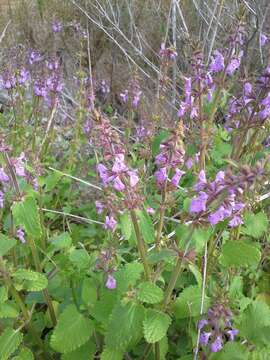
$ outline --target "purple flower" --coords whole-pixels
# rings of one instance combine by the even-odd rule
[[[5,172],[3,168],[0,168],[0,181],[4,183],[5,183],[9,182],[9,178],[7,174]]]
[[[199,174],[198,179],[199,181],[195,184],[193,188],[194,188],[195,191],[199,191],[203,189],[207,183],[205,171],[203,170],[201,170]]]
[[[244,95],[247,96],[251,95],[252,91],[252,84],[248,82],[247,81],[244,85]]]
[[[49,90],[56,93],[60,93],[62,91],[63,85],[60,80],[59,76],[57,76],[54,74],[47,79],[46,84]]]
[[[199,340],[201,345],[207,345],[209,341],[209,339],[212,334],[211,332],[202,332],[200,335],[200,340]]]
[[[234,74],[233,73],[240,67],[240,59],[238,58],[233,58],[229,64],[228,65],[226,69],[226,74],[230,76]]]
[[[116,287],[116,280],[112,275],[108,275],[108,277],[105,285],[106,287],[107,288],[111,290],[115,289]]]
[[[21,229],[21,228],[17,230],[17,236],[18,238],[23,244],[26,243],[25,237],[24,237],[25,235],[23,229]]]
[[[139,104],[142,92],[143,91],[138,91],[138,92],[134,94],[132,101],[132,106],[135,108],[137,108]]]
[[[173,186],[177,187],[181,178],[185,173],[186,172],[179,170],[181,169],[176,169],[175,172],[174,176],[172,177],[171,182]]]
[[[232,209],[230,208],[225,208],[222,204],[214,213],[210,214],[208,218],[209,222],[213,225],[215,225],[231,215],[232,211]]]
[[[212,62],[211,62],[209,70],[212,72],[216,73],[220,72],[224,70],[224,58],[222,54],[217,50],[214,52],[214,56],[212,58]]]
[[[30,74],[29,71],[24,68],[23,67],[20,71],[18,79],[18,81],[20,85],[24,85],[30,78]]]
[[[3,208],[4,206],[4,194],[0,189],[0,208]]]
[[[192,200],[190,206],[190,210],[189,208],[190,213],[198,213],[204,211],[206,211],[206,204],[208,197],[208,195],[204,192],[200,192],[198,197],[193,199]]]
[[[208,324],[208,320],[204,319],[200,319],[202,320],[199,320],[198,325],[198,329],[200,330],[205,326]]]
[[[120,192],[124,190],[125,189],[125,185],[124,184],[118,176],[113,180],[113,185],[114,189]]]
[[[128,90],[126,90],[122,93],[119,94],[121,95],[119,95],[123,103],[127,103],[128,101],[128,97],[129,95]]]
[[[261,33],[260,32],[259,42],[261,47],[265,46],[268,41],[268,37],[265,35]]]
[[[12,161],[14,167],[17,175],[22,177],[26,177],[25,168],[25,157],[24,153],[20,153],[22,154],[17,158]]]
[[[124,154],[117,154],[115,158],[114,165],[113,163],[112,171],[117,174],[124,172],[128,170],[128,167],[125,165],[124,160]]]
[[[47,90],[46,83],[44,81],[40,80],[36,80],[34,83],[34,92],[35,96],[41,97],[45,98],[47,95]]]
[[[235,329],[230,329],[232,330],[229,330],[226,332],[229,336],[229,340],[232,341],[234,341],[235,336],[239,333],[239,330]]]
[[[152,215],[156,212],[155,211],[152,207],[148,207],[146,210],[147,213],[151,215]]]
[[[97,210],[97,213],[100,214],[102,213],[104,208],[103,204],[99,201],[95,201],[95,205]]]
[[[100,164],[97,165],[97,170],[102,181],[105,186],[109,181],[109,174],[108,170],[104,165],[100,163]]]
[[[236,227],[244,223],[243,222],[243,221],[241,217],[237,215],[233,217],[229,222],[229,226],[232,227]]]
[[[139,180],[139,178],[135,171],[128,171],[128,174],[130,178],[130,186],[132,187],[136,186]]]
[[[33,63],[38,62],[42,60],[42,57],[39,52],[38,52],[34,50],[32,50],[29,55],[29,61],[30,65],[35,64]]]
[[[212,343],[210,347],[212,352],[218,352],[222,349],[223,345],[221,336],[217,336],[216,340]]]
[[[58,33],[61,32],[63,27],[61,22],[59,21],[54,21],[52,24],[52,29],[54,33]]]
[[[191,169],[193,165],[193,161],[192,158],[189,158],[186,162],[185,164],[187,168],[187,169]]]
[[[7,71],[0,77],[0,81],[1,87],[7,90],[9,90],[13,89],[16,85],[16,77],[8,71]]]
[[[110,230],[114,231],[116,227],[117,223],[117,221],[112,217],[114,216],[106,216],[105,221],[104,227],[106,230]]]
[[[156,171],[154,175],[156,179],[158,185],[161,185],[166,181],[167,177],[167,172],[166,167],[163,167]]]

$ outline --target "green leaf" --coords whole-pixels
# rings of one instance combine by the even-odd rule
[[[219,261],[222,265],[227,267],[232,266],[238,267],[245,266],[257,265],[261,258],[261,254],[258,248],[247,243],[243,241],[227,241],[222,247],[221,254],[219,258]]]
[[[240,331],[240,335],[256,346],[260,346],[269,344],[270,340],[270,307],[263,302],[257,300],[249,304],[245,310],[240,316],[239,324],[235,325]]]
[[[140,301],[151,304],[155,304],[161,302],[163,298],[163,291],[156,285],[150,282],[144,282],[140,284],[139,289],[137,296]]]
[[[35,239],[40,238],[42,233],[39,214],[37,205],[36,201],[33,197],[27,196],[20,201],[13,204],[12,209],[12,213],[14,217],[15,223],[16,225],[24,228],[27,234]]]
[[[201,290],[199,286],[190,286],[186,288],[180,293],[180,294],[173,305],[173,309],[176,319],[180,319],[197,316],[200,315],[201,299]],[[206,310],[209,306],[210,301],[208,297],[205,297],[204,304],[204,310]]]
[[[6,287],[2,286],[1,288],[0,286],[0,304],[4,303],[8,298],[8,292]]]
[[[101,324],[107,325],[109,321],[109,317],[116,303],[117,299],[117,293],[116,291],[112,291],[105,288],[102,288],[100,292],[100,298],[95,304],[93,310],[92,308],[91,314],[97,321],[103,323]]]
[[[16,318],[19,314],[18,310],[12,305],[11,305],[7,303],[3,303],[5,304],[0,304],[0,318]]]
[[[257,239],[259,238],[267,231],[268,227],[268,219],[265,213],[261,212],[260,212],[256,214],[250,213],[246,214],[244,220],[244,225],[243,231],[244,233]]]
[[[142,235],[143,238],[145,242],[150,244],[154,242],[155,240],[155,230],[152,221],[151,217],[144,211],[137,211],[137,215],[139,220],[140,228]]]
[[[23,269],[19,269],[12,275],[15,281],[16,281],[25,289],[29,291],[40,291],[44,289],[48,286],[48,282],[47,277],[43,274],[29,270]]]
[[[11,328],[6,328],[0,337],[0,359],[3,360],[8,360],[11,355],[16,351],[20,344],[23,338],[23,336],[20,332],[15,330]]]
[[[89,267],[91,259],[88,253],[85,249],[73,249],[70,254],[69,256],[69,260],[77,267],[80,269],[85,269]]]
[[[51,241],[52,244],[55,248],[61,250],[59,249],[69,248],[72,244],[72,240],[69,234],[70,233],[65,232],[53,238]]]
[[[123,351],[126,350],[129,346],[134,345],[141,339],[142,335],[142,325],[144,317],[144,308],[143,306],[131,303],[125,304],[117,303],[112,312],[105,339],[106,348],[119,350]]]
[[[89,341],[75,350],[68,353],[64,354],[61,356],[61,360],[77,360],[81,359],[81,360],[85,359],[89,359],[89,360],[94,358],[94,355],[96,351],[96,347],[94,342],[90,340],[91,341]]]
[[[57,351],[64,354],[75,350],[87,342],[91,336],[93,331],[93,324],[91,320],[86,318],[81,314],[78,311],[75,305],[71,304],[65,308],[63,312],[60,314],[58,322],[52,334],[50,343],[52,348]]]
[[[14,360],[34,360],[34,358],[33,354],[29,349],[24,347],[25,348],[22,348],[20,352],[17,356],[12,359]]]
[[[96,303],[97,299],[97,288],[96,284],[94,280],[90,278],[85,278],[83,281],[81,295],[82,301],[88,306],[92,306]]]
[[[5,255],[15,246],[17,242],[16,239],[10,238],[5,235],[1,234],[0,235],[0,256],[4,256]]]
[[[102,353],[101,356],[100,360],[123,360],[124,353],[125,352],[114,349],[111,349],[105,348]]]
[[[133,262],[135,263],[129,263],[125,265],[125,266],[115,273],[115,277],[117,282],[117,292],[121,294],[122,293],[126,292],[129,288],[135,286],[136,282],[140,279],[143,272],[143,267],[141,263],[137,263]]]
[[[120,223],[122,235],[124,236],[125,240],[129,240],[131,236],[132,232],[132,223],[128,213],[126,212],[120,216]]]
[[[247,360],[248,358],[248,350],[242,345],[238,343],[234,342],[227,342],[222,350],[218,353],[214,354],[211,356],[211,360]]]
[[[143,328],[144,336],[147,342],[150,343],[154,343],[160,341],[166,334],[169,327],[171,323],[171,318],[166,314],[160,311],[151,309],[147,309],[146,317],[143,323]]]

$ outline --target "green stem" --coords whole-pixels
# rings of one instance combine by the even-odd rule
[[[12,283],[12,281],[5,267],[5,265],[2,257],[0,257],[0,270],[2,274],[3,278],[4,281],[11,294],[21,311],[24,319],[25,321],[25,325],[28,329],[32,336],[40,347],[45,352],[44,344],[36,332],[34,328],[31,324],[30,321],[31,319],[28,312],[27,308],[22,300],[20,295]]]
[[[44,289],[42,292],[45,300],[48,307],[49,312],[50,316],[53,326],[56,326],[57,322],[57,321],[51,298],[49,294],[48,289]],[[36,247],[34,242],[32,238],[29,237],[28,242],[29,245],[31,250],[35,266],[36,270],[41,273],[42,273],[42,268]]]
[[[146,253],[145,244],[140,232],[139,226],[135,211],[133,210],[130,211],[132,221],[133,223],[136,236],[137,240],[137,244],[138,248],[142,261],[144,268],[145,273],[147,280],[150,280],[151,278],[151,273],[149,265],[148,265]]]
[[[159,342],[157,342],[154,344],[155,352],[155,360],[160,360],[160,347]]]

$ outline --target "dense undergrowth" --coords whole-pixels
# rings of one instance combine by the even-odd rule
[[[244,13],[240,12],[219,48],[214,49],[208,63],[199,44],[193,51],[187,71],[181,75],[179,84],[174,81],[178,49],[163,42],[159,50],[158,79],[150,95],[143,89],[140,71],[135,67],[129,81],[121,83],[121,92],[112,94],[109,80],[92,74],[89,29],[74,21],[66,24],[55,18],[52,23],[51,35],[57,43],[63,31],[73,31],[80,40],[82,49],[88,46],[88,69],[83,64],[83,52],[77,52],[78,67],[70,76],[73,82],[71,91],[63,70],[63,63],[55,50],[48,54],[24,45],[10,48],[8,61],[1,73],[1,94],[3,98],[0,137],[0,212],[1,222],[0,245],[0,359],[28,360],[37,359],[87,360],[156,359],[264,360],[270,357],[269,197],[269,170],[270,67],[266,65],[249,74],[243,63],[248,30],[244,20]],[[268,51],[268,37],[261,33],[259,41],[262,51]]]

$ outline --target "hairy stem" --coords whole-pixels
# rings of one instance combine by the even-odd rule
[[[144,241],[141,235],[137,218],[136,214],[134,210],[131,210],[130,212],[132,221],[133,223],[136,236],[137,240],[137,244],[138,248],[142,261],[144,268],[145,273],[147,280],[150,280],[151,278],[151,273],[149,265],[147,261],[147,259],[145,245]]]

